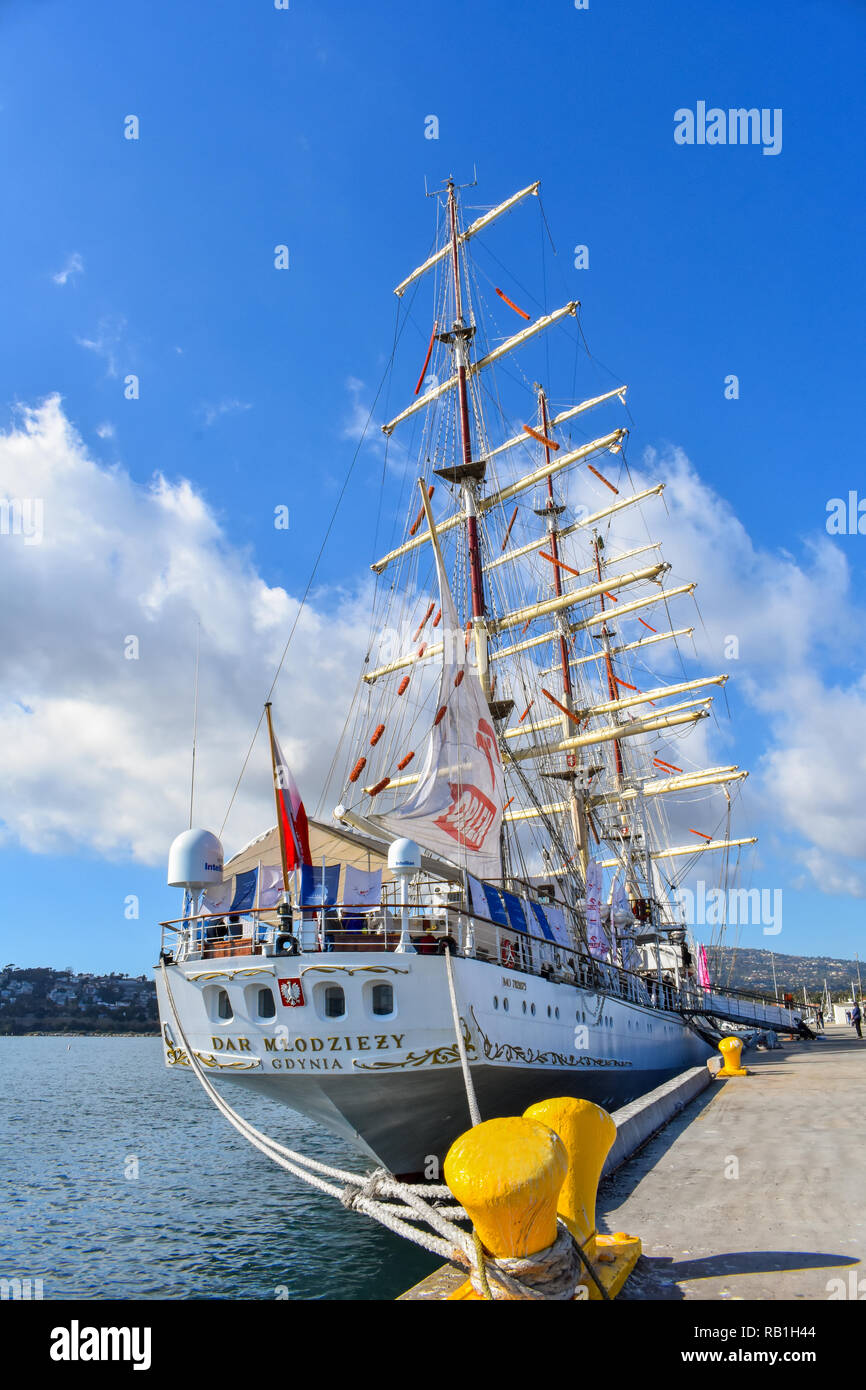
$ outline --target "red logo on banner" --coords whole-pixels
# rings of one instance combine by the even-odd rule
[[[283,1004],[288,1007],[303,1006],[305,1002],[303,992],[302,984],[299,978],[279,979],[278,984]]]
[[[452,803],[446,812],[434,821],[435,825],[459,844],[475,851],[481,849],[488,833],[496,818],[496,806],[486,795],[473,785],[461,787],[449,783]]]
[[[501,763],[496,735],[490,723],[482,718],[479,722],[476,734],[476,745],[481,750],[488,762],[491,780],[491,786],[495,787],[496,777],[494,766],[494,757],[497,763]]]

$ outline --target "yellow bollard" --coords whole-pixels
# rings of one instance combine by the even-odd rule
[[[720,1077],[749,1075],[747,1069],[740,1066],[740,1058],[743,1044],[739,1037],[729,1036],[719,1041],[718,1048],[722,1053],[724,1061],[724,1065],[718,1074]]]
[[[641,1253],[641,1240],[621,1232],[611,1236],[597,1234],[595,1214],[597,1190],[605,1160],[616,1138],[616,1125],[609,1113],[597,1105],[584,1099],[560,1098],[537,1103],[525,1110],[525,1118],[541,1121],[555,1131],[562,1141],[568,1154],[569,1168],[560,1192],[558,1212],[590,1261],[596,1276],[611,1298],[618,1293]],[[586,1273],[582,1281],[586,1293],[579,1296],[600,1300],[602,1296],[590,1275]]]
[[[557,1237],[557,1199],[568,1168],[568,1157],[561,1139],[545,1125],[526,1118],[513,1117],[489,1120],[462,1134],[451,1147],[444,1162],[444,1179],[459,1203],[465,1208],[486,1251],[495,1258],[530,1256],[552,1245]],[[468,1282],[450,1296],[456,1299],[479,1298]],[[499,1286],[491,1287],[497,1299],[511,1297]]]
[[[595,1257],[595,1202],[603,1164],[616,1137],[616,1125],[607,1111],[587,1100],[563,1098],[544,1101],[533,1105],[524,1112],[525,1118],[539,1121],[550,1127],[562,1140],[569,1158],[568,1171],[559,1196],[558,1212],[591,1259]]]

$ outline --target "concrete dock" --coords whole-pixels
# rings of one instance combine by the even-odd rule
[[[866,1039],[858,1040],[851,1027],[832,1026],[816,1041],[785,1041],[781,1051],[744,1053],[749,1076],[698,1082],[704,1088],[600,1185],[596,1211],[598,1231],[610,1234],[622,1231],[641,1237],[644,1252],[618,1298],[629,1300],[806,1300],[866,1298],[866,1185]],[[404,1299],[437,1300],[448,1296],[463,1277],[446,1266],[403,1295]],[[646,1098],[646,1114],[674,1105],[661,1088]],[[680,1103],[693,1092],[696,1070],[682,1077]],[[633,1125],[629,1107],[617,1114],[621,1125]]]
[[[866,1270],[859,1267],[866,1254],[866,1040],[858,1040],[851,1027],[829,1026],[824,1037],[813,1042],[784,1042],[782,1051],[745,1053],[749,1077],[716,1081],[600,1186],[597,1207],[599,1231],[627,1231],[642,1238],[644,1254],[619,1298],[678,1300],[824,1300],[855,1296],[866,1297]]]

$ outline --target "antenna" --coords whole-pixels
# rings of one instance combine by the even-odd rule
[[[197,715],[199,672],[200,635],[200,619],[197,623],[196,640],[196,649],[194,687],[194,699],[191,774],[189,824],[191,830],[193,823],[193,817],[197,729]]]
[[[461,184],[457,184],[452,174],[438,187],[432,190],[428,189],[426,174],[424,178],[425,192],[425,197],[437,197],[449,192],[452,188],[456,191],[477,186],[477,168],[473,163],[473,181]]]

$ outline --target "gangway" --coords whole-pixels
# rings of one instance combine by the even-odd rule
[[[813,1032],[804,1022],[800,1011],[788,1008],[770,1000],[737,992],[720,993],[709,989],[698,988],[687,991],[680,990],[679,1009],[685,1016],[709,1018],[751,1028],[769,1029],[803,1037],[814,1037]]]

